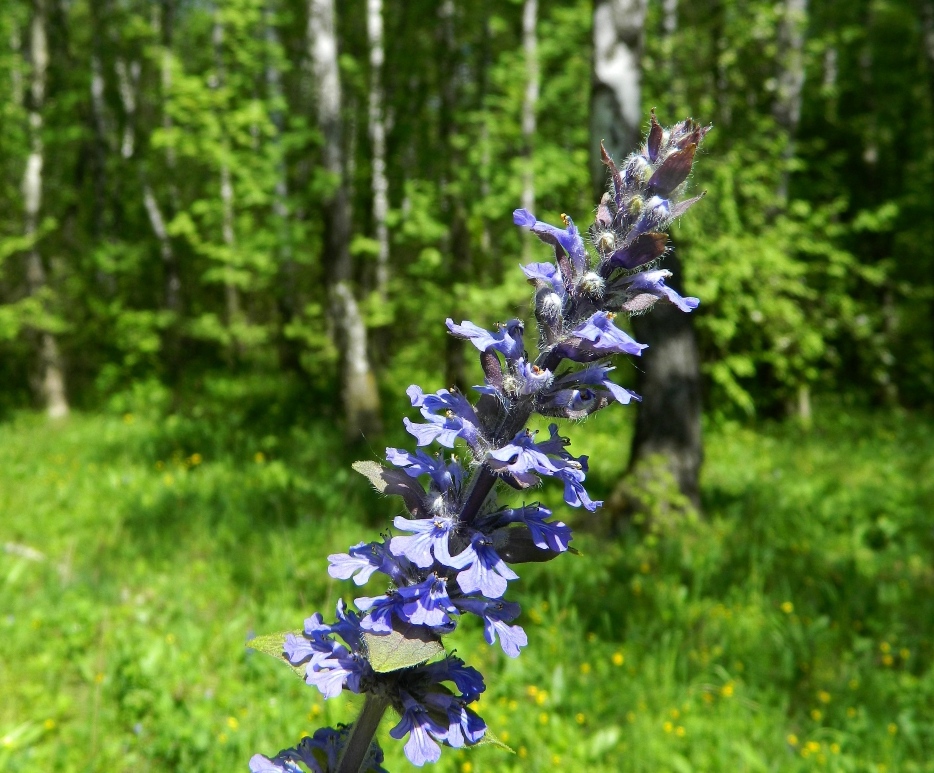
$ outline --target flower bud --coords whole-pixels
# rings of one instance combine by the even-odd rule
[[[594,298],[602,298],[605,288],[605,281],[598,273],[590,271],[583,275],[579,281],[578,287],[581,294]]]
[[[594,244],[601,253],[608,253],[614,250],[616,243],[616,236],[612,230],[601,230],[594,237]]]
[[[628,187],[643,187],[648,181],[652,175],[652,167],[648,160],[641,155],[635,154],[630,156],[623,171],[622,176],[624,184]]]

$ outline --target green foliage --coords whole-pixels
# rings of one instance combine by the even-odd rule
[[[445,643],[489,677],[479,710],[514,757],[492,747],[443,755],[438,771],[512,771],[569,769],[602,771],[747,770],[930,771],[934,739],[928,719],[934,706],[929,512],[934,508],[932,418],[916,414],[865,414],[847,405],[819,405],[813,432],[778,426],[755,430],[728,423],[709,431],[703,490],[706,519],[675,516],[634,527],[616,543],[586,533],[587,515],[562,509],[583,555],[527,568],[516,588],[531,646],[515,661],[481,641],[479,621],[467,620]],[[392,501],[375,499],[365,479],[350,470],[338,433],[325,421],[301,419],[259,382],[208,383],[200,401],[172,413],[153,387],[113,407],[133,414],[81,416],[51,430],[40,416],[22,415],[0,428],[0,692],[0,765],[6,770],[238,769],[257,750],[273,751],[319,726],[353,719],[354,700],[328,701],[259,652],[255,632],[282,630],[335,600],[378,591],[328,579],[324,557],[385,526],[397,509]],[[624,463],[614,452],[631,429],[622,409],[570,429],[591,454],[595,495],[611,491]],[[384,737],[389,770],[404,766],[400,745]]]
[[[330,256],[323,254],[322,204],[337,182],[323,170],[307,63],[307,3],[296,0],[227,0],[215,3],[71,2],[49,15],[50,64],[42,132],[44,154],[41,226],[35,239],[24,237],[22,183],[28,152],[28,31],[33,4],[16,0],[0,9],[0,348],[8,405],[23,405],[35,356],[35,330],[50,330],[59,337],[73,402],[99,405],[137,379],[155,378],[175,388],[187,377],[222,370],[265,372],[283,366],[325,390],[336,383],[338,352],[324,316]],[[703,300],[696,318],[711,408],[724,415],[782,412],[802,389],[859,391],[865,399],[926,405],[934,391],[931,197],[934,189],[934,67],[915,5],[907,0],[834,2],[810,7],[803,26],[800,122],[791,130],[775,116],[788,56],[782,2],[707,0],[679,5],[674,26],[662,3],[649,3],[643,60],[643,104],[667,123],[689,114],[714,124],[692,184],[709,192],[675,233],[688,291]],[[383,73],[389,195],[390,281],[386,295],[374,292],[378,249],[372,217],[369,48],[363,0],[348,0],[337,8],[347,173],[352,199],[354,273],[383,390],[392,394],[414,373],[440,375],[445,316],[474,316],[487,325],[525,310],[526,296],[513,268],[520,256],[547,259],[547,248],[525,242],[508,215],[519,203],[526,163],[534,170],[537,215],[554,221],[563,211],[585,224],[593,207],[588,169],[592,2],[541,0],[537,28],[541,88],[531,144],[521,134],[526,65],[521,40],[522,3],[454,2],[451,22],[428,0],[384,2],[386,65]],[[49,275],[41,293],[28,291],[25,254],[35,245]],[[159,241],[147,203],[147,191],[165,223],[169,241]]]

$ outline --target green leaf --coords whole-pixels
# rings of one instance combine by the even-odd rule
[[[508,752],[515,755],[515,750],[513,749],[498,738],[488,726],[480,742],[465,748],[476,748],[482,746],[492,746]]]
[[[381,635],[364,633],[363,638],[370,664],[377,673],[386,673],[421,664],[443,653],[441,639],[423,627],[396,621],[392,633]]]
[[[246,647],[267,655],[285,664],[298,676],[304,680],[306,667],[305,665],[294,666],[286,659],[283,649],[286,636],[291,633],[297,636],[304,635],[301,630],[258,636],[248,641]]]

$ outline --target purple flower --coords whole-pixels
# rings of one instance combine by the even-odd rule
[[[289,662],[295,666],[327,656],[331,653],[331,640],[318,641],[310,640],[304,637],[287,634],[283,646],[283,650]]]
[[[623,353],[638,356],[647,345],[639,343],[614,325],[612,321],[615,315],[604,311],[598,311],[571,331],[572,338],[559,347],[561,355],[572,360],[585,362],[615,354]]]
[[[569,257],[576,273],[583,273],[587,266],[587,256],[583,241],[578,230],[568,215],[561,215],[567,227],[562,229],[537,220],[533,214],[524,209],[516,209],[513,214],[515,224],[534,233],[543,241],[566,253]]]
[[[526,277],[534,282],[542,284],[549,287],[563,302],[568,294],[559,271],[553,263],[542,263],[532,263],[520,267]]]
[[[456,420],[451,421],[438,417],[431,416],[427,424],[414,423],[406,417],[403,421],[407,431],[415,438],[417,446],[425,446],[436,441],[447,448],[453,448],[457,437],[461,436],[463,429],[463,422]]]
[[[440,748],[436,740],[444,741],[447,735],[447,729],[431,716],[426,708],[404,691],[402,697],[403,713],[401,721],[389,731],[391,737],[400,740],[409,734],[409,738],[404,747],[405,755],[414,766],[421,767],[427,762],[436,762],[440,757]]]
[[[251,773],[303,773],[296,762],[302,762],[314,773],[327,773],[336,769],[340,755],[347,741],[348,733],[346,726],[339,725],[337,729],[326,727],[317,730],[312,737],[305,736],[296,747],[283,750],[271,759],[259,754],[253,756],[249,763]],[[388,773],[381,765],[385,757],[378,743],[375,739],[371,744],[362,769],[368,773]],[[317,749],[324,757],[324,767],[319,762],[319,758],[314,754]]]
[[[571,463],[567,463],[567,466],[557,471],[554,476],[564,482],[564,499],[567,504],[576,507],[582,506],[589,511],[594,512],[604,502],[591,500],[583,485],[585,477],[585,470],[575,466]],[[586,461],[586,456],[580,458]]]
[[[581,370],[569,373],[555,380],[554,387],[579,386],[583,385],[598,386],[602,387],[608,391],[616,401],[622,404],[628,404],[632,399],[641,400],[640,396],[634,392],[619,386],[610,380],[608,376],[609,372],[616,368],[610,366],[595,364]]]
[[[475,558],[468,568],[457,575],[457,581],[462,591],[466,594],[478,591],[488,598],[494,599],[502,597],[506,590],[508,580],[518,579],[518,575],[507,566],[494,549],[491,541],[482,534],[478,533],[472,538],[471,545]]]
[[[528,485],[535,485],[539,480],[534,473],[549,475],[553,474],[556,469],[547,455],[534,442],[535,434],[527,430],[523,430],[518,433],[509,444],[489,452],[487,462],[491,469],[501,473],[509,473],[522,483]]]
[[[348,553],[331,554],[327,557],[330,563],[328,572],[331,577],[345,580],[353,576],[355,584],[359,586],[365,584],[374,572],[378,571],[387,575],[397,583],[405,573],[406,562],[391,554],[384,543],[361,543],[350,548]]]
[[[469,702],[476,700],[485,689],[485,685],[482,675],[477,669],[465,665],[464,661],[454,655],[448,655],[444,659],[427,664],[420,667],[421,672],[427,676],[431,683],[450,682],[454,683],[464,699]]]
[[[519,625],[510,626],[506,624],[515,619],[520,613],[520,606],[513,602],[506,602],[473,597],[460,597],[455,600],[456,605],[460,610],[475,614],[484,620],[484,636],[487,643],[493,645],[499,636],[500,645],[506,655],[513,657],[518,657],[521,648],[528,643],[527,635]]]
[[[303,773],[301,768],[289,759],[283,756],[286,752],[292,750],[285,750],[275,757],[270,759],[260,754],[255,754],[249,761],[249,768],[252,773]],[[321,773],[320,767],[315,763],[314,767],[308,765],[314,773]]]
[[[668,224],[672,217],[671,202],[658,196],[654,196],[645,203],[645,207],[639,219],[634,226],[632,232],[633,236],[663,228]]]
[[[361,626],[364,630],[377,634],[385,634],[392,631],[392,616],[401,617],[401,608],[405,600],[396,591],[392,590],[383,596],[371,597],[359,597],[354,600],[355,605],[362,611],[368,611],[367,615],[361,620]]]
[[[598,394],[593,390],[585,387],[584,389],[565,389],[552,393],[543,407],[543,411],[553,416],[556,411],[559,415],[564,415],[588,413],[592,411],[597,402]]]
[[[550,370],[541,368],[536,365],[528,363],[524,358],[520,358],[517,362],[515,368],[518,385],[516,393],[520,395],[526,395],[535,394],[547,388],[553,380],[553,376]]]
[[[416,424],[407,419],[403,420],[407,430],[416,437],[418,446],[426,445],[435,440],[446,447],[452,448],[457,437],[463,438],[472,448],[476,446],[480,436],[479,420],[473,408],[463,395],[458,392],[443,389],[434,394],[426,394],[416,385],[411,385],[407,391],[413,406],[419,407],[423,416],[428,420],[429,424]],[[435,411],[444,411],[444,416],[436,415]]]
[[[396,593],[403,600],[400,617],[405,620],[416,625],[423,625],[431,627],[446,627],[454,623],[449,614],[456,614],[457,610],[452,603],[447,593],[445,579],[438,577],[435,573],[431,573],[422,583],[406,586],[398,589]]]
[[[448,544],[450,535],[458,523],[451,517],[436,516],[430,519],[412,520],[398,515],[394,520],[394,525],[401,531],[415,532],[414,536],[396,536],[390,540],[390,550],[396,555],[405,557],[420,568],[430,568],[435,558],[444,565],[457,568],[461,563],[450,556]]]
[[[423,698],[425,705],[433,709],[446,713],[449,725],[445,738],[445,743],[453,748],[457,748],[476,743],[482,738],[486,731],[486,724],[476,713],[466,707],[465,701],[447,693],[428,692]]]
[[[544,520],[552,515],[552,511],[537,504],[532,504],[517,509],[507,508],[490,514],[478,523],[478,527],[491,529],[518,523],[527,525],[531,533],[534,544],[541,549],[562,552],[566,551],[572,538],[572,531],[567,525],[560,521],[549,522]]]
[[[642,272],[622,279],[622,284],[629,284],[633,291],[650,294],[660,298],[666,298],[683,312],[690,312],[697,308],[700,302],[697,298],[680,296],[676,291],[666,285],[664,280],[673,275],[669,270],[658,270]]]
[[[570,527],[560,521],[547,522],[543,519],[551,515],[551,511],[544,508],[537,508],[537,512],[533,515],[526,515],[524,522],[529,528],[535,545],[540,548],[561,552],[568,550],[569,543],[572,538],[572,533]]]
[[[503,324],[498,325],[498,332],[492,333],[480,327],[469,321],[465,321],[458,325],[448,318],[446,324],[451,334],[458,338],[470,340],[479,351],[484,352],[491,350],[497,351],[503,354],[507,361],[514,361],[523,356],[524,350],[523,339],[524,325],[519,319],[513,319]]]
[[[338,620],[332,625],[325,624],[321,615],[317,613],[306,619],[303,636],[287,635],[282,649],[290,663],[295,666],[307,663],[306,673],[326,658],[334,656],[335,648],[342,646],[331,640],[330,635],[335,634],[341,636],[350,648],[355,651],[360,651],[361,630],[359,617],[353,611],[347,611],[343,600],[338,600],[336,610]]]
[[[338,696],[345,685],[353,692],[360,693],[360,680],[367,666],[365,659],[352,653],[344,645],[335,644],[331,656],[322,658],[308,664],[305,680],[307,684],[316,686],[325,698],[329,699]]]
[[[461,393],[455,390],[442,389],[435,393],[429,394],[424,393],[422,389],[416,385],[411,385],[406,391],[413,407],[419,407],[423,415],[427,417],[438,412],[452,413],[470,423],[477,424],[477,418],[472,405]]]
[[[463,469],[459,463],[453,460],[450,464],[446,464],[441,454],[431,456],[419,450],[412,454],[402,449],[386,448],[386,459],[397,467],[401,468],[412,477],[417,477],[423,474],[428,474],[435,485],[441,493],[445,493],[453,487],[459,489],[461,485],[463,476]]]

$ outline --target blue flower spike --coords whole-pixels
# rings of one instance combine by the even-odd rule
[[[516,659],[530,638],[519,623],[520,605],[505,598],[520,578],[516,568],[524,563],[550,561],[574,550],[572,529],[539,502],[499,503],[499,497],[521,498],[533,486],[561,484],[565,505],[593,513],[601,504],[585,488],[589,458],[571,454],[555,423],[546,436],[526,428],[534,415],[575,421],[612,405],[640,402],[640,395],[611,378],[613,356],[643,357],[648,347],[626,332],[625,320],[662,302],[688,314],[698,309],[699,299],[680,295],[666,283],[672,274],[659,265],[669,247],[665,229],[702,197],[683,197],[700,143],[709,130],[689,119],[664,130],[653,115],[644,146],[617,165],[601,147],[610,183],[597,208],[594,222],[583,235],[569,215],[560,214],[561,225],[549,224],[524,208],[513,211],[513,222],[552,248],[553,259],[520,267],[533,288],[538,347],[521,320],[446,323],[448,333],[477,349],[485,380],[474,403],[454,387],[430,393],[413,384],[406,391],[416,417],[402,419],[417,448],[386,448],[386,465],[372,460],[353,465],[383,494],[399,496],[404,507],[380,541],[363,542],[327,557],[330,577],[376,588],[374,594],[355,598],[355,611],[338,601],[335,623],[328,623],[317,612],[306,620],[302,632],[262,638],[276,643],[262,650],[283,658],[327,699],[348,691],[365,696],[361,714],[352,727],[324,728],[270,758],[257,753],[248,763],[251,773],[293,773],[305,769],[318,773],[384,773],[382,751],[373,739],[384,713],[390,708],[399,718],[388,734],[403,743],[404,756],[417,768],[439,760],[443,747],[460,748],[493,741],[474,705],[486,687],[481,673],[450,653],[448,639],[463,614],[481,619],[485,641]]]

